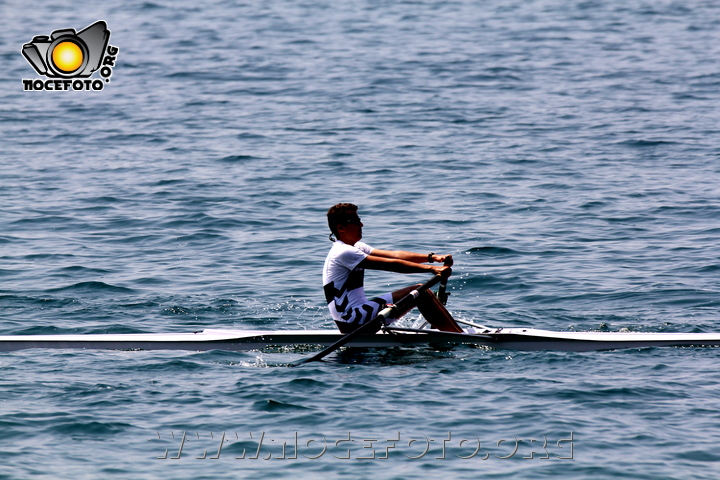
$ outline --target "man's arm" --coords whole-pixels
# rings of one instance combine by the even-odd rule
[[[453,265],[452,255],[446,255],[426,254],[403,251],[399,250],[395,251],[390,251],[377,249],[373,249],[371,255],[374,257],[380,257],[388,259],[393,259],[402,260],[414,263],[447,263],[447,267]]]
[[[406,274],[427,272],[445,276],[451,275],[451,270],[449,265],[441,265],[435,266],[423,264],[421,258],[416,262],[400,258],[377,256],[376,254],[377,250],[373,250],[373,253],[360,262],[359,266],[366,269],[380,270]],[[401,252],[403,253],[417,256],[418,254],[414,254],[410,252]],[[427,262],[427,254],[423,257]],[[412,258],[420,258],[418,257],[409,257]]]

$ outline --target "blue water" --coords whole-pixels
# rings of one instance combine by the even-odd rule
[[[455,255],[449,309],[459,318],[490,325],[585,331],[709,332],[720,331],[720,92],[720,5],[712,1],[380,1],[336,2],[271,0],[241,4],[227,1],[55,2],[29,8],[25,1],[0,2],[0,146],[0,334],[182,332],[213,328],[252,329],[332,328],[321,289],[321,267],[330,244],[324,215],[329,205],[346,200],[360,205],[366,242],[374,246]],[[720,475],[720,382],[716,348],[655,348],[591,353],[517,352],[478,348],[425,347],[341,352],[324,362],[293,369],[284,366],[309,354],[302,348],[252,352],[28,351],[0,354],[0,479],[21,479],[440,478],[715,479]],[[20,54],[22,44],[57,29],[83,27],[105,19],[120,50],[111,80],[101,92],[23,92],[22,78],[40,78]],[[368,272],[366,290],[378,294],[425,278]]]

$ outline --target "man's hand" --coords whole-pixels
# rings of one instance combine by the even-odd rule
[[[444,265],[445,266],[433,267],[432,266],[432,270],[433,270],[435,274],[439,275],[443,278],[447,278],[452,275],[452,270],[450,266]]]
[[[453,264],[453,260],[452,255],[448,254],[449,255],[436,255],[432,254],[432,259],[434,263],[442,263],[447,266],[452,266]]]

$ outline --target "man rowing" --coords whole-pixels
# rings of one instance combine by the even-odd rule
[[[358,215],[358,207],[350,203],[340,203],[330,208],[327,214],[329,227],[331,231],[330,240],[334,242],[325,262],[323,272],[323,282],[325,295],[331,315],[342,333],[348,333],[374,318],[386,304],[395,303],[415,289],[418,285],[412,285],[405,288],[370,299],[366,297],[364,290],[364,269],[370,269],[388,271],[407,274],[412,273],[433,273],[447,278],[451,275],[452,255],[423,254],[397,250],[393,251],[376,249],[361,241],[363,224]],[[417,307],[431,325],[440,330],[460,333],[462,330],[432,292],[423,291],[417,299]],[[426,263],[441,263],[437,267]]]

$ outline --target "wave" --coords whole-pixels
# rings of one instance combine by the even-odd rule
[[[133,293],[135,290],[125,287],[112,285],[97,281],[86,281],[63,287],[56,288],[45,290],[49,293],[72,292],[91,293],[100,292],[123,293]]]

